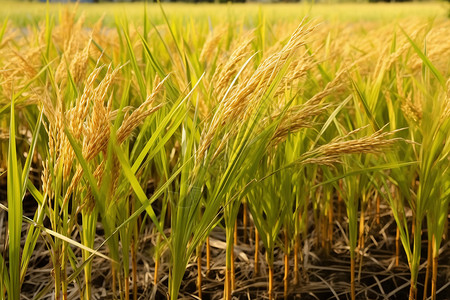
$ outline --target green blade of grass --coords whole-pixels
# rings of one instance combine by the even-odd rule
[[[23,170],[21,183],[22,181],[22,192],[21,190],[22,200],[25,195],[26,190],[27,186],[28,178],[31,166],[31,162],[33,158],[37,142],[39,136],[39,132],[41,127],[43,115],[43,111],[41,111],[39,118],[33,132],[30,148],[28,152],[26,161]]]
[[[337,115],[343,108],[352,98],[352,96],[348,96],[345,100],[340,103],[338,107],[331,113],[327,120],[322,127],[315,140],[312,146],[314,147],[320,139],[324,133],[328,128],[333,121],[335,120]]]
[[[352,84],[353,87],[356,93],[357,97],[363,105],[365,111],[371,123],[371,125],[374,131],[378,131],[381,128],[376,119],[371,109],[368,101],[356,82],[350,77]]]
[[[42,225],[37,223],[33,220],[25,216],[21,216],[21,221],[22,223],[22,219],[26,222],[35,226],[45,233],[70,244],[81,249],[103,258],[107,260],[112,260],[109,257],[101,253],[97,250],[87,247],[76,241],[52,230],[47,228]],[[10,208],[0,204],[0,209],[2,209],[6,211],[11,212]],[[20,271],[20,267],[19,267],[17,271]]]
[[[135,53],[132,46],[129,34],[126,30],[128,30],[128,25],[123,23],[122,27],[123,29],[123,33],[125,37],[127,49],[128,49],[128,54],[131,60],[131,64],[137,80],[140,90],[140,94],[142,101],[145,100],[146,94],[146,85],[141,71],[138,65],[138,64]]]
[[[416,43],[415,43],[402,27],[400,27],[400,28],[417,54],[423,62],[430,70],[443,88],[445,88],[446,82],[445,78],[443,76],[439,71],[431,62],[429,59]]]
[[[332,178],[315,185],[312,186],[313,189],[323,185],[332,183],[349,176],[362,175],[360,174],[370,173],[378,171],[389,170],[405,167],[417,164],[417,162],[406,162],[404,163],[390,163],[382,165],[380,165],[372,167],[366,167],[363,169],[358,169],[352,170],[343,174]]]
[[[0,44],[2,43],[3,37],[6,31],[7,26],[8,22],[8,18],[7,16],[4,20],[2,28],[0,30]]]
[[[124,152],[116,142],[115,144],[115,138],[113,137],[111,138],[115,152],[120,162],[125,176],[129,182],[135,193],[142,205],[148,201],[148,199],[145,193],[139,183],[139,182],[135,176],[129,163],[125,156]],[[154,223],[157,229],[164,238],[167,239],[154,211],[150,205],[144,208]]]
[[[188,94],[177,103],[158,125],[157,129],[153,132],[152,137],[148,140],[146,144],[134,162],[132,166],[132,170],[133,174],[135,174],[140,165],[151,149],[154,147],[147,159],[151,158],[165,145],[162,142],[156,143],[163,131],[166,130],[166,126],[172,121],[173,122],[172,126],[164,136],[163,135],[162,141],[167,141],[171,137],[174,132],[174,128],[178,127],[181,123],[183,119],[184,114],[181,109],[183,104],[187,101],[193,92],[201,81],[204,75],[204,73],[199,79],[196,84]]]
[[[20,300],[20,263],[21,247],[20,247],[22,223],[22,208],[21,185],[19,165],[16,150],[16,135],[15,110],[14,97],[12,97],[11,102],[10,124],[9,139],[8,162],[7,187],[8,217],[9,243],[9,291],[8,298],[14,300]]]

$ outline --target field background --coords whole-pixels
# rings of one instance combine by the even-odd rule
[[[436,2],[376,3],[351,3],[329,4],[318,3],[313,5],[305,2],[304,3],[288,4],[284,3],[274,4],[259,4],[255,3],[241,4],[201,4],[163,3],[164,8],[168,16],[175,17],[181,17],[186,20],[208,18],[215,22],[222,21],[227,17],[231,17],[246,20],[250,26],[252,21],[262,12],[269,22],[277,21],[293,21],[307,15],[313,18],[317,17],[330,21],[362,22],[373,21],[390,22],[395,19],[404,18],[443,18],[447,16],[449,8],[449,4],[445,2]],[[143,15],[142,3],[110,3],[88,4],[83,3],[79,5],[80,10],[86,13],[88,23],[97,21],[99,17],[105,14],[105,25],[113,25],[115,15],[126,14],[130,19],[139,20]],[[7,16],[13,21],[23,25],[32,23],[44,19],[47,8],[46,3],[1,1],[2,8],[0,12],[0,21]],[[148,5],[148,14],[151,21],[155,23],[162,22],[159,6],[154,3]],[[57,15],[65,5],[60,3],[50,3],[47,10],[53,15]]]

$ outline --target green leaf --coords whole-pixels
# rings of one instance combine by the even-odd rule
[[[22,197],[21,192],[22,190],[20,176],[21,171],[20,168],[16,150],[16,135],[15,110],[14,97],[12,97],[11,102],[10,124],[9,139],[8,162],[7,187],[8,219],[9,243],[9,291],[8,298],[14,300],[20,300],[20,264],[21,249],[20,244],[21,240],[22,220]]]
[[[420,48],[410,37],[402,27],[400,27],[400,28],[412,46],[415,51],[421,59],[425,65],[426,66],[428,67],[443,88],[445,88],[446,84],[446,80],[443,76],[432,63],[422,50]]]

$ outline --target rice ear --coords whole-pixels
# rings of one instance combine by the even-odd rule
[[[141,122],[150,115],[161,108],[163,104],[152,106],[163,87],[164,83],[170,75],[167,75],[163,80],[156,84],[160,79],[155,79],[155,83],[154,88],[150,96],[135,110],[129,115],[125,116],[123,121],[117,132],[117,139],[119,143],[122,143]]]
[[[225,32],[226,32],[227,28],[223,27],[220,27],[210,34],[204,44],[198,60],[204,63],[209,63],[218,45],[223,37]]]
[[[327,144],[318,147],[305,153],[299,161],[312,161],[323,158],[326,161],[333,161],[340,162],[339,157],[350,154],[375,153],[373,154],[381,153],[386,149],[390,148],[396,143],[404,140],[400,138],[387,138],[390,136],[401,130],[397,130],[389,132],[383,132],[385,126],[383,128],[369,136],[356,139],[345,140],[345,138],[361,130],[361,128],[351,132],[345,136],[336,139]]]
[[[272,139],[272,146],[276,145],[282,142],[286,139],[289,134],[295,133],[304,128],[313,127],[313,118],[320,115],[326,111],[329,107],[329,105],[323,105],[319,104],[313,105],[305,104],[301,105],[295,106],[287,110],[287,111],[282,117],[281,121],[276,130]],[[275,119],[280,117],[280,113],[277,113],[270,117],[271,119]]]
[[[85,48],[82,50],[76,53],[70,65],[69,69],[72,75],[73,79],[76,84],[79,84],[84,80],[88,64],[89,58],[90,49],[92,38],[90,38]]]
[[[307,26],[304,19],[293,33],[285,46],[279,51],[262,61],[253,74],[247,78],[243,78],[235,88],[227,96],[222,98],[214,115],[213,115],[207,130],[202,133],[199,147],[197,151],[197,161],[201,160],[204,156],[209,146],[220,128],[228,124],[232,121],[241,122],[249,117],[259,102],[261,97],[277,73],[282,69],[289,58],[293,55],[306,43],[306,39],[309,35],[314,30],[314,26]]]
[[[238,71],[238,67],[244,58],[249,56],[251,54],[250,45],[254,38],[254,31],[251,31],[244,37],[242,42],[240,42],[238,47],[234,50],[229,59],[223,65],[219,65],[216,71],[213,76],[212,81],[217,99],[222,99],[224,96],[233,78]]]

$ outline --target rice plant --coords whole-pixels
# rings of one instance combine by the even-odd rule
[[[450,35],[449,22],[442,13],[431,22],[416,11],[414,17],[392,19],[392,15],[369,21],[330,19],[305,16],[305,6],[218,6],[201,6],[192,16],[174,6],[139,4],[139,10],[112,14],[105,5],[106,14],[101,18],[94,9],[83,13],[84,5],[56,8],[48,3],[41,15],[30,15],[30,19],[0,16],[0,43],[0,299],[35,298],[96,299],[101,296],[113,299],[163,298],[174,299],[288,298],[306,295],[317,297],[439,299],[448,293],[447,265],[439,259],[448,257],[450,90],[450,46],[442,41]],[[267,10],[282,11],[286,18],[278,21]],[[227,12],[225,20],[214,15],[219,9]],[[320,5],[308,8],[314,17]]]

